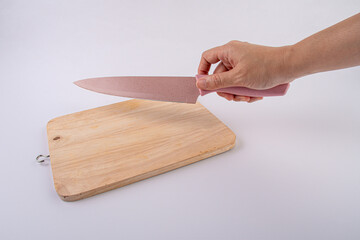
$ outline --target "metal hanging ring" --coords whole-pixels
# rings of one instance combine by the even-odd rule
[[[36,161],[39,163],[43,163],[50,158],[50,155],[39,155],[36,157]]]

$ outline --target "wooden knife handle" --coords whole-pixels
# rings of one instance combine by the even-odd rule
[[[282,84],[272,88],[263,90],[259,90],[251,89],[244,87],[233,87],[223,88],[215,90],[203,90],[199,89],[200,95],[203,96],[210,93],[215,92],[220,92],[227,93],[235,95],[247,96],[252,97],[262,97],[277,96],[281,96],[285,95],[290,85],[291,84]],[[196,75],[196,79],[200,78],[205,75]]]

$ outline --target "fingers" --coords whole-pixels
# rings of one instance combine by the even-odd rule
[[[243,96],[239,96],[226,93],[218,92],[217,94],[222,97],[223,97],[229,101],[234,101],[239,102],[243,101],[245,102],[252,103],[263,99],[263,97],[255,97]]]
[[[217,47],[216,47],[206,51],[202,54],[201,60],[198,69],[198,74],[202,75],[206,75],[208,76],[203,77],[197,81],[197,87],[204,90],[213,90],[226,87],[233,86],[234,84],[234,77],[235,73],[229,63],[228,64],[225,56],[227,51],[226,45]],[[208,74],[212,64],[219,62],[221,61],[217,67],[212,75],[208,75]]]
[[[229,70],[231,71],[220,72],[212,74],[213,75],[208,75],[199,79],[196,84],[198,88],[205,90],[214,90],[222,88],[229,87],[234,85],[234,78],[233,74],[234,70]]]
[[[220,62],[217,66],[215,70],[214,69],[214,74],[220,73],[228,71],[228,68],[225,66],[223,62]],[[227,94],[228,98],[231,94]]]
[[[214,73],[218,73],[228,71],[228,70],[224,64],[223,62],[220,62],[214,71]]]
[[[235,96],[234,99],[234,101],[238,102],[243,101],[250,103],[252,103],[263,99],[263,97],[256,97],[240,96]]]
[[[222,97],[223,97],[229,101],[235,100],[234,99],[234,95],[226,93],[217,92],[218,95]]]
[[[234,101],[238,102],[242,101],[249,102],[251,99],[251,97],[245,96],[235,96],[234,99]]]
[[[203,53],[202,55],[198,69],[198,74],[203,75],[207,75],[210,69],[211,65],[216,63],[220,61],[220,59],[223,54],[223,46],[219,46],[208,50]]]
[[[251,97],[249,103],[252,103],[263,99],[263,97]]]

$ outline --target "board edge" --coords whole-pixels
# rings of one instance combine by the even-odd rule
[[[62,194],[58,189],[57,185],[54,180],[55,189],[60,199],[66,202],[71,202],[94,196],[99,194],[125,186],[134,183],[142,181],[155,176],[169,172],[178,168],[184,167],[191,164],[204,160],[210,157],[215,156],[228,151],[232,149],[236,144],[236,135],[229,129],[232,134],[233,138],[231,142],[227,144],[222,147],[210,152],[204,152],[203,154],[183,160],[183,161],[168,165],[158,169],[123,180],[104,186],[87,191],[73,194]]]

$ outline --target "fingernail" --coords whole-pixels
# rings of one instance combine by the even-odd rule
[[[201,89],[206,89],[206,84],[207,86],[206,79],[204,78],[202,78],[198,80],[197,83],[197,87]]]

